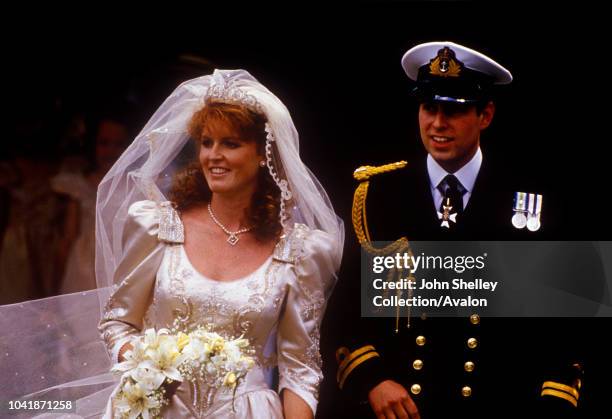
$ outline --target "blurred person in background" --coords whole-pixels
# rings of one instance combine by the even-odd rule
[[[57,263],[62,269],[63,274],[59,286],[59,293],[64,294],[92,289],[96,287],[94,268],[95,242],[95,206],[97,186],[102,178],[108,171],[129,143],[130,134],[126,121],[120,116],[109,113],[98,119],[95,137],[88,153],[87,163],[84,170],[70,171],[71,165],[65,165],[65,169],[52,179],[51,184],[55,191],[66,196],[68,200],[63,222],[63,234],[56,250]]]
[[[7,304],[52,295],[57,285],[58,267],[50,250],[56,248],[60,240],[62,215],[65,208],[65,201],[52,190],[49,180],[57,171],[57,139],[50,114],[46,108],[39,109],[35,105],[30,114],[17,120],[14,125],[12,140],[9,149],[10,158],[1,163],[0,176],[0,184],[2,200],[2,230],[0,246],[0,304]]]

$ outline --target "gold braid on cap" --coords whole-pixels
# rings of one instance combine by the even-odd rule
[[[354,171],[353,177],[360,182],[355,191],[354,196],[352,210],[352,221],[355,232],[359,242],[362,248],[371,255],[377,256],[381,256],[404,252],[413,256],[407,237],[402,237],[390,244],[381,248],[377,248],[373,246],[367,222],[366,202],[369,185],[369,180],[372,176],[397,170],[402,169],[408,165],[405,160],[380,166],[361,166]],[[403,269],[394,268],[389,270],[387,277],[387,282],[391,282],[402,278],[404,271]],[[398,305],[396,312],[395,333],[399,332],[400,307]],[[410,307],[407,307],[407,327],[410,327]],[[408,280],[415,281],[413,273],[409,273]],[[384,297],[389,296],[387,287],[384,292]],[[400,298],[403,291],[398,291]],[[409,294],[413,293],[409,289]]]

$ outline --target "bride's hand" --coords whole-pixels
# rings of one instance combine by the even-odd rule
[[[292,391],[286,388],[282,392],[282,400],[284,415],[285,419],[312,419],[313,417],[312,411],[308,405],[302,398]]]

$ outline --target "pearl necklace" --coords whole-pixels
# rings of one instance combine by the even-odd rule
[[[226,228],[215,216],[212,210],[210,202],[208,204],[208,211],[213,222],[218,226],[229,236],[227,240],[228,243],[233,246],[239,241],[238,235],[249,231],[254,227],[243,228],[233,232]]]

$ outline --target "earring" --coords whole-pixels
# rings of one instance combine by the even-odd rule
[[[259,162],[259,166],[263,168],[264,167],[266,166],[266,161],[263,161],[263,160]]]

